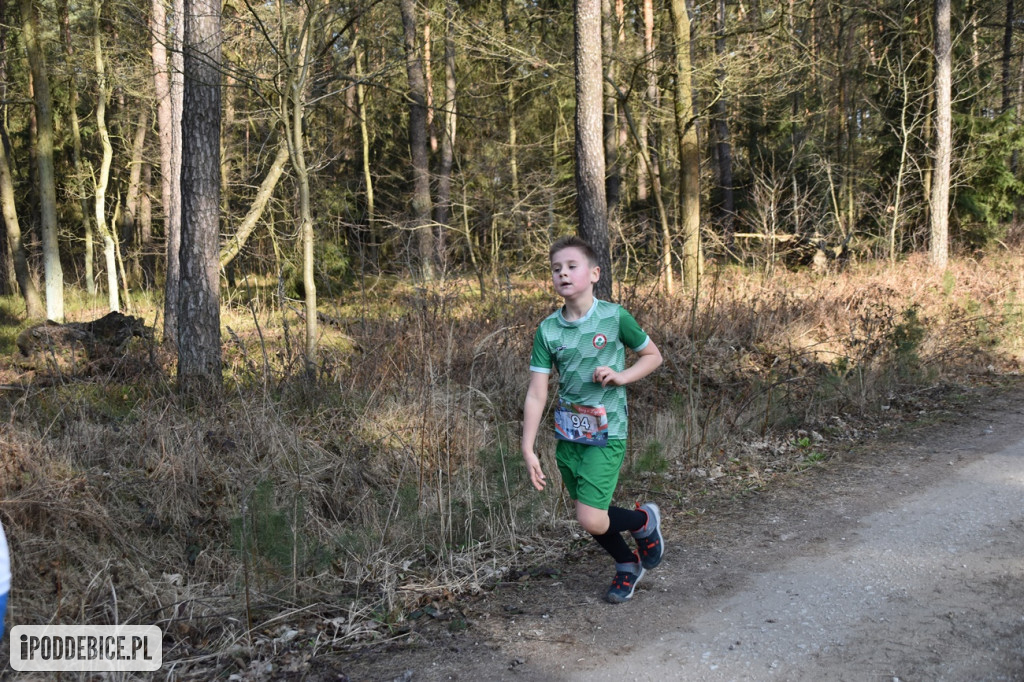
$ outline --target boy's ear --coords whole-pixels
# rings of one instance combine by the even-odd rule
[[[600,276],[600,266],[593,266],[591,269],[590,279],[592,283],[596,284],[599,280]]]

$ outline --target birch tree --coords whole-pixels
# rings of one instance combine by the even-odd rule
[[[106,69],[103,55],[100,20],[102,5],[101,0],[93,0],[94,18],[93,46],[97,83],[97,98],[95,110],[97,131],[101,144],[101,161],[94,188],[94,218],[96,227],[102,241],[107,284],[109,310],[113,312],[120,310],[114,227],[108,224],[106,216],[106,195],[109,182],[113,151],[106,120],[107,90]]]

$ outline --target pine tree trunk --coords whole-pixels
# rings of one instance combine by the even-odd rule
[[[184,90],[182,118],[182,160],[181,177],[182,211],[178,329],[178,389],[189,396],[218,395],[221,389],[221,363],[218,248],[220,193],[220,131],[221,113],[220,70],[222,37],[220,28],[221,6],[219,0],[187,0],[184,19],[185,27]]]
[[[420,276],[427,281],[434,279],[433,257],[434,253],[434,244],[431,220],[431,201],[427,128],[427,109],[426,84],[421,54],[417,47],[415,0],[399,0],[404,31],[404,44],[409,91],[409,112],[408,133],[412,167],[413,193],[411,205],[412,213],[412,228],[417,237]]]
[[[600,299],[610,299],[612,294],[612,279],[606,198],[604,144],[601,27],[601,0],[575,0],[575,90],[576,94],[575,147],[578,226],[578,235],[590,244],[597,256],[601,270],[600,279],[593,290]]]
[[[622,184],[621,170],[619,160],[619,145],[617,120],[618,102],[616,89],[618,81],[618,63],[616,58],[617,24],[611,0],[602,0],[602,62],[605,66],[606,76],[603,81],[604,95],[604,119],[603,128],[606,172],[605,177],[605,193],[609,216],[614,215],[619,204]]]
[[[164,344],[173,347],[177,342],[180,271],[179,260],[181,220],[181,114],[183,56],[181,50],[183,0],[173,0],[172,16],[168,20],[164,0],[152,0],[151,11],[152,59],[153,63],[160,153],[161,197],[165,246],[164,307]],[[168,48],[172,51],[168,62]]]

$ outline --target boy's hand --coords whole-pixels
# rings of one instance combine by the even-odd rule
[[[606,366],[601,366],[594,371],[593,380],[596,383],[600,383],[602,387],[606,387],[610,384],[614,386],[620,385],[624,385],[620,378],[620,373],[615,371],[611,368]]]
[[[524,452],[523,455],[530,478],[534,486],[538,491],[542,491],[545,486],[546,478],[542,470],[539,459],[535,453],[531,451],[529,452]]]

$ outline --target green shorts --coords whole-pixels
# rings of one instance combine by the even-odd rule
[[[571,499],[598,509],[608,509],[614,493],[626,451],[626,439],[609,440],[606,447],[598,447],[558,440],[556,447],[556,460],[563,480]]]

